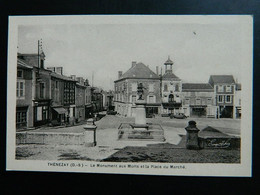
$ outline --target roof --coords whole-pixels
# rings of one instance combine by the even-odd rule
[[[233,75],[211,75],[209,81],[211,83],[215,84],[222,83],[226,83],[231,84],[235,83],[235,81],[233,77]]]
[[[36,53],[19,53],[18,51],[18,56],[39,56],[37,55],[44,56],[45,58],[45,53],[44,52],[38,53],[40,54]]]
[[[86,88],[86,86],[82,84],[81,85],[78,81],[76,84],[77,87]]]
[[[118,80],[120,80],[128,78],[151,79],[151,78],[155,79],[159,79],[160,77],[156,74],[147,66],[140,62],[141,63],[138,63],[134,66],[132,67],[119,78]]]
[[[172,65],[173,63],[173,61],[169,59],[171,58],[168,58],[166,62],[163,64],[167,64],[165,65],[170,64]]]
[[[223,138],[228,137],[228,138],[232,137],[222,132],[221,131],[210,126],[207,126],[207,127],[203,129],[199,132],[199,136],[205,138]]]
[[[214,90],[212,86],[208,83],[183,83],[182,86],[182,91],[210,91],[208,92],[212,91],[213,92]]]
[[[166,72],[162,77],[163,80],[169,80],[167,79],[171,80],[180,81],[181,79],[171,72]]]
[[[55,73],[56,72],[51,72],[51,74],[50,75],[55,78],[62,79],[60,80],[72,81],[76,82],[76,81],[69,77]]]
[[[17,67],[22,68],[32,69],[34,68],[25,62],[25,61],[18,58],[17,59]]]

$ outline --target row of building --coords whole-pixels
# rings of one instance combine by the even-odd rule
[[[18,129],[23,128],[31,128],[48,124],[57,125],[69,124],[71,125],[94,116],[94,114],[104,110],[104,107],[111,106],[111,100],[113,96],[111,92],[106,92],[99,88],[90,86],[87,79],[86,80],[81,77],[76,77],[75,75],[67,76],[63,75],[63,67],[49,67],[45,68],[45,56],[43,52],[39,54],[24,54],[18,53],[17,60],[17,78],[16,101],[16,126]]]
[[[159,74],[159,66],[156,67],[156,73],[152,71],[149,67],[141,63],[132,62],[131,68],[124,73],[121,71],[118,72],[118,79],[114,81],[115,91],[114,104],[115,102],[115,109],[120,115],[133,117],[135,114],[135,103],[137,96],[137,87],[138,83],[142,83],[144,87],[144,97],[147,103],[146,110],[147,114],[167,116],[172,113],[174,114],[181,113],[191,117],[201,117],[224,118],[241,118],[241,84],[236,83],[232,75],[211,75],[209,79],[208,83],[186,83],[174,74],[172,69],[173,61],[169,58],[164,64],[165,68],[164,74]]]

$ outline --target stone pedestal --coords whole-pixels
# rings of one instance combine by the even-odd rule
[[[136,108],[135,123],[137,125],[146,125],[146,112],[145,108],[146,104],[144,100],[137,100],[136,103]]]
[[[164,134],[164,132],[161,126],[159,124],[158,126],[151,124],[148,125],[146,122],[146,104],[145,100],[139,99],[138,99],[135,104],[136,104],[135,123],[133,124],[129,124],[127,125],[122,123],[119,127],[118,139],[125,140],[136,140],[165,141]]]
[[[147,130],[148,128],[148,126],[146,122],[146,109],[145,111],[146,102],[143,100],[137,100],[136,103],[136,107],[135,124],[133,126],[134,129],[137,130]]]
[[[96,146],[97,142],[96,144],[96,130],[97,126],[94,124],[94,120],[93,119],[89,119],[88,118],[87,123],[84,127],[85,130],[84,135],[85,136],[84,140],[85,146],[90,147]]]
[[[186,148],[189,149],[200,149],[199,143],[198,132],[200,131],[196,126],[196,122],[194,121],[189,121],[189,125],[185,128],[187,132],[186,144]]]

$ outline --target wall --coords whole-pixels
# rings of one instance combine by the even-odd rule
[[[32,92],[33,88],[32,81],[32,70],[25,69],[21,69],[19,68],[16,70],[22,70],[23,72],[23,77],[21,78],[17,78],[17,81],[24,81],[24,97],[17,97],[16,100],[16,106],[19,107],[28,106],[27,113],[27,127],[33,127],[33,114],[32,97]],[[15,95],[16,93],[16,88],[15,90]]]
[[[76,92],[75,90],[76,100],[75,98],[76,111],[75,116],[78,121],[78,122],[84,120],[85,118],[85,88],[86,88],[85,86],[81,86],[77,84],[76,85]]]

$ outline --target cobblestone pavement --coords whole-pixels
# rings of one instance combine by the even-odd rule
[[[134,118],[128,118],[117,116],[107,115],[107,116],[96,122],[97,128],[97,147],[86,147],[81,145],[77,146],[69,145],[38,145],[34,144],[28,145],[18,145],[16,153],[17,159],[58,160],[68,160],[72,159],[77,160],[94,160],[99,161],[107,158],[113,154],[126,147],[140,147],[145,148],[149,145],[155,145],[161,143],[154,141],[138,141],[118,140],[118,126],[123,122],[130,123],[134,123]],[[203,118],[195,119],[171,119],[167,117],[159,117],[157,118],[147,119],[147,122],[161,124],[164,129],[164,134],[166,139],[165,143],[175,146],[179,144],[182,138],[182,135],[186,134],[185,128],[190,120],[196,120],[198,128],[203,129],[209,125],[213,127],[221,129],[225,133],[229,133],[237,135],[240,135],[240,120],[226,119],[207,119]],[[56,128],[47,128],[32,130],[35,132],[75,132],[79,133],[84,131],[84,125],[79,125],[79,126]]]

